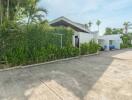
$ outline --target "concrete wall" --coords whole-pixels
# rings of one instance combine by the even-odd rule
[[[94,40],[94,35],[93,34],[85,33],[80,32],[79,35],[81,45],[83,43],[89,43],[93,38]]]
[[[112,45],[114,45],[116,49],[120,49],[120,45],[122,41],[120,37],[120,35],[106,35],[99,37],[99,42],[100,42],[102,47],[107,46],[106,50],[109,50],[110,40],[112,40]]]
[[[90,43],[88,42],[94,39],[97,40],[94,34],[87,33],[79,32],[75,32],[73,36],[73,46],[75,46],[75,36],[78,36],[79,38],[80,44],[86,43]]]
[[[99,39],[112,40],[120,40],[121,41],[120,35],[103,35],[105,36],[100,36]]]

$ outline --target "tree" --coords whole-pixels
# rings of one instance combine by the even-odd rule
[[[17,9],[15,9],[18,3],[18,0],[1,0],[1,15],[2,13],[1,18],[2,18],[6,17],[4,18],[8,20],[13,20],[16,10]]]
[[[27,6],[32,4],[32,2],[35,2],[36,5],[39,0],[0,0],[0,9],[1,13],[0,16],[1,14],[0,18],[2,21],[0,22],[3,22],[4,19],[9,20],[14,20],[15,19],[15,15],[18,10],[17,8],[27,8]]]
[[[123,34],[123,29],[121,28],[113,28],[112,30],[112,34]]]
[[[88,24],[89,30],[92,26],[92,22],[90,21],[89,20]]]
[[[111,35],[112,33],[112,29],[110,28],[106,28],[105,31],[105,35]]]
[[[121,28],[112,28],[114,29],[110,28],[106,28],[105,32],[105,36],[106,35],[119,34],[123,34],[123,29]]]
[[[99,27],[101,23],[101,21],[99,20],[97,20],[96,24],[98,27],[98,33],[99,31]]]
[[[26,1],[28,5],[24,6],[24,9],[19,9],[22,11],[20,11],[23,16],[24,14],[24,18],[23,19],[27,18],[25,19],[29,20],[26,22],[29,24],[33,22],[36,22],[41,21],[39,22],[43,21],[43,19],[47,13],[47,10],[46,9],[37,7],[37,2],[38,4],[39,0],[28,0]]]
[[[121,38],[123,42],[123,44],[125,44],[127,46],[131,45],[131,37],[127,34],[123,34],[121,37]]]
[[[123,26],[124,25],[125,34],[129,33],[128,32],[130,22],[124,22]]]

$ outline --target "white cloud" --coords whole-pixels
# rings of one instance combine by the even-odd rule
[[[98,3],[103,0],[44,0],[46,1],[42,0],[40,4],[42,6],[44,6],[48,9],[49,13],[50,14],[55,16],[59,15],[57,16],[63,16],[61,15],[67,16],[78,15],[78,14],[80,15],[86,12],[87,11],[95,10],[98,9]]]
[[[105,28],[106,27],[110,26],[111,27],[118,27],[122,26],[120,24],[124,22],[122,21],[132,20],[132,18],[128,18],[132,15],[130,11],[126,11],[128,10],[127,7],[130,6],[131,8],[132,4],[132,0],[41,0],[41,3],[40,1],[39,6],[45,7],[48,11],[48,17],[50,20],[56,18],[56,17],[65,16],[75,21],[80,22],[86,23],[90,20],[94,22],[95,23],[97,19],[98,19],[102,20],[101,31],[103,32]],[[125,12],[125,16],[124,14]],[[95,27],[95,25],[93,26]],[[95,29],[97,28],[93,28]]]

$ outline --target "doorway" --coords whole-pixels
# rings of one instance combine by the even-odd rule
[[[75,36],[75,47],[78,47],[79,49],[79,37],[77,36]]]

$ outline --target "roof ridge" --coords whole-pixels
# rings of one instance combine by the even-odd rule
[[[66,17],[62,16],[58,18],[50,22],[50,23],[54,23],[54,21],[60,20],[64,20],[76,26],[77,27],[79,27],[81,29],[87,31],[85,32],[89,32],[89,29],[85,27],[87,26],[84,24],[78,23],[71,20]]]

